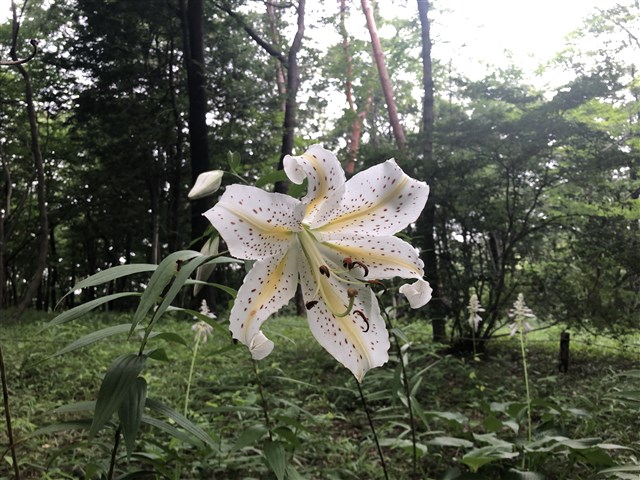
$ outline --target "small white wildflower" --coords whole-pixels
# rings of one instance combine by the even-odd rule
[[[207,340],[212,333],[213,327],[206,322],[201,320],[192,325],[191,329],[195,332],[194,341],[200,341],[205,344]],[[200,308],[200,313],[212,319],[216,318],[215,314],[211,312],[205,299],[203,299]]]
[[[535,318],[535,316],[530,308],[525,303],[523,294],[519,293],[513,308],[508,315],[514,318],[514,322],[510,326],[510,335],[513,336],[516,332],[520,331],[525,334],[531,331],[532,327],[527,320],[529,318]]]
[[[478,331],[479,326],[483,319],[478,313],[486,311],[481,305],[476,294],[472,294],[470,298],[468,307],[469,313],[468,323],[474,332]]]

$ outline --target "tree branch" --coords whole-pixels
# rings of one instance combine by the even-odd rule
[[[277,49],[266,41],[254,30],[247,24],[242,16],[233,11],[226,5],[219,3],[213,3],[216,7],[225,12],[237,22],[253,40],[269,54],[282,63],[286,69],[287,61],[285,56]]]

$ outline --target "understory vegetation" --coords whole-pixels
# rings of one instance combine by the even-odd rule
[[[527,341],[533,424],[532,440],[527,441],[523,372],[517,340],[507,335],[490,341],[483,356],[454,357],[428,340],[432,336],[427,322],[419,319],[409,322],[398,319],[394,332],[399,340],[406,365],[415,425],[416,462],[414,467],[411,425],[398,357],[368,375],[362,387],[391,478],[487,478],[539,478],[558,479],[635,478],[638,452],[637,403],[638,377],[633,375],[640,338],[608,339],[583,334],[573,335],[569,373],[557,373],[558,329],[531,332]],[[304,318],[289,316],[275,318],[268,325],[267,335],[277,340],[277,347],[267,359],[254,363],[245,347],[234,345],[224,325],[214,325],[213,335],[198,348],[186,416],[198,430],[190,432],[180,421],[193,353],[192,321],[186,315],[166,317],[158,329],[179,335],[186,343],[180,346],[176,335],[158,343],[160,353],[144,370],[150,398],[173,410],[147,408],[133,452],[128,458],[124,445],[117,450],[116,473],[124,478],[278,478],[281,467],[288,478],[346,479],[383,478],[380,462],[355,379],[312,339]],[[100,478],[109,469],[115,426],[103,429],[92,442],[86,441],[93,405],[105,368],[117,355],[138,349],[139,339],[119,335],[60,356],[51,356],[83,335],[129,321],[127,316],[117,313],[93,314],[80,320],[46,329],[43,314],[35,314],[18,325],[3,325],[2,338],[18,457],[24,478]],[[286,465],[273,465],[277,458],[285,458]],[[206,432],[209,442],[198,437],[198,431]],[[614,465],[629,465],[616,473]],[[3,471],[0,478],[11,478],[9,471]],[[7,446],[4,430],[0,443]]]

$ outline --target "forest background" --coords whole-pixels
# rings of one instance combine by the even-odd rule
[[[506,54],[500,63],[467,73],[462,44],[439,57],[437,27],[445,30],[446,6],[443,2],[399,2],[411,14],[385,16],[385,9],[369,2],[277,3],[250,1],[149,0],[144,2],[85,0],[30,2],[0,26],[1,61],[0,80],[0,305],[3,320],[19,317],[28,309],[68,309],[101,296],[146,286],[134,277],[117,279],[98,289],[85,289],[63,298],[82,278],[121,264],[158,263],[171,252],[187,247],[199,250],[208,232],[201,215],[215,199],[189,202],[186,195],[199,173],[217,168],[228,172],[222,186],[235,182],[234,176],[278,192],[289,188],[280,169],[283,156],[318,142],[337,153],[349,175],[394,156],[407,173],[432,185],[429,201],[421,219],[407,231],[424,259],[426,276],[434,288],[434,300],[414,317],[431,323],[433,340],[467,351],[499,332],[510,321],[505,314],[521,292],[541,323],[614,336],[637,331],[640,320],[639,157],[640,87],[636,63],[640,46],[640,5],[634,0],[594,9],[568,38],[564,47],[538,68],[548,83],[535,80]],[[212,276],[216,284],[239,286],[243,270],[219,265]],[[469,300],[475,292],[484,308],[482,324],[473,333],[467,321]],[[219,317],[228,307],[225,292],[205,293]],[[124,297],[108,307],[119,311],[135,304]],[[377,27],[363,27],[367,5]],[[313,32],[333,31],[319,42]],[[376,46],[376,29],[384,34]]]

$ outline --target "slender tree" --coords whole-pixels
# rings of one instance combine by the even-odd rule
[[[428,0],[417,0],[421,31],[423,75],[422,143],[423,169],[426,179],[432,181],[436,171],[433,154],[434,100],[434,87],[432,69],[430,24],[428,16],[430,5]],[[433,297],[429,305],[433,328],[433,340],[439,342],[446,341],[445,316],[445,307],[441,293],[436,247],[435,206],[434,196],[432,194],[422,215],[421,224],[424,244],[423,253],[427,277],[433,289]]]
[[[385,59],[377,29],[372,7],[369,0],[361,0],[362,7],[366,18],[367,27],[370,34],[373,53],[377,67],[381,86],[387,107],[389,119],[396,143],[399,149],[404,150],[406,146],[406,139],[404,131],[399,119],[397,108],[394,97],[391,81],[386,66]]]
[[[12,0],[11,4],[13,16],[12,43],[10,54],[13,64],[22,77],[25,89],[25,103],[30,129],[30,144],[32,157],[37,184],[36,190],[39,219],[39,247],[34,271],[22,299],[18,305],[14,317],[18,319],[31,303],[39,288],[47,262],[48,246],[49,240],[48,236],[49,230],[46,199],[44,164],[40,146],[38,127],[31,77],[24,66],[25,62],[18,59],[17,48],[20,25],[15,2]],[[33,58],[37,50],[37,44],[33,39],[31,43],[33,52],[29,59]]]
[[[204,45],[204,9],[203,0],[180,0],[180,14],[183,33],[183,44],[187,75],[187,87],[189,102],[189,128],[191,171],[192,185],[200,174],[210,169],[206,116],[208,110],[207,103]],[[203,236],[208,223],[202,214],[210,207],[207,198],[191,202],[191,218],[192,240],[196,240]]]

